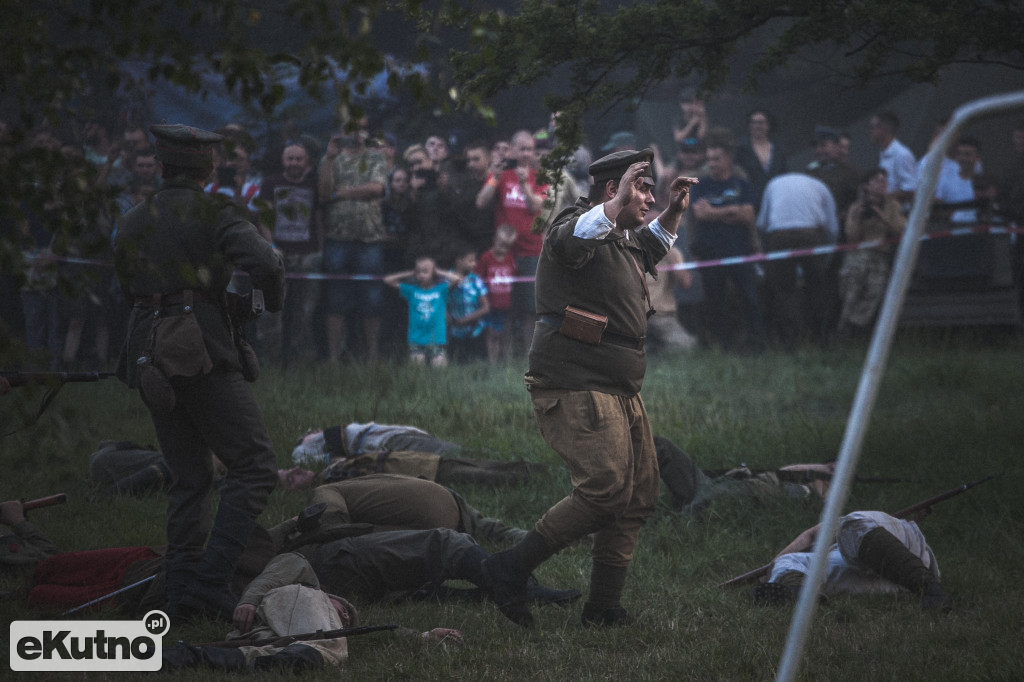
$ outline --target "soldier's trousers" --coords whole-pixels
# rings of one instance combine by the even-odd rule
[[[173,478],[169,492],[166,523],[168,547],[166,556],[168,564],[178,561],[194,561],[201,555],[210,529],[214,470],[211,453],[216,455],[228,470],[220,495],[220,504],[229,504],[254,519],[263,511],[270,493],[277,483],[276,458],[260,409],[250,388],[239,372],[215,372],[206,375],[172,380],[177,406],[169,413],[153,413],[152,417],[161,449]]]
[[[550,508],[534,527],[553,549],[560,549],[591,533],[595,534],[592,556],[595,562],[611,566],[628,566],[641,528],[655,509],[660,491],[659,470],[650,426],[641,396],[624,397],[599,392],[531,388],[531,396],[535,415],[543,437],[568,466],[573,488],[572,493]]]
[[[333,541],[302,552],[309,561],[320,581],[322,590],[348,598],[378,601],[407,594],[423,588],[436,587],[445,581],[456,577],[458,563],[465,551],[476,544],[470,535],[447,529],[376,532]]]

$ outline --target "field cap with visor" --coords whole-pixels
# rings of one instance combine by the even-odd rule
[[[153,124],[148,127],[155,139],[157,156],[161,163],[188,168],[204,168],[213,163],[213,146],[225,139],[221,134],[181,124]]]
[[[655,186],[653,167],[653,149],[647,148],[640,151],[632,150],[625,150],[612,153],[602,157],[590,165],[589,172],[593,179],[595,184],[601,184],[610,180],[620,180],[630,165],[640,162],[648,162],[649,166],[642,176],[646,185]]]

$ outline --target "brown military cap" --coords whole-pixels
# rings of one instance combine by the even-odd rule
[[[155,124],[148,127],[156,140],[157,156],[162,163],[183,167],[203,168],[212,162],[213,146],[225,139],[222,135],[205,130],[180,124]]]
[[[653,169],[653,151],[649,148],[640,151],[632,150],[626,150],[615,152],[600,158],[589,166],[589,172],[596,184],[605,182],[609,180],[620,180],[631,164],[645,161],[650,164],[643,176],[647,185],[655,185]]]

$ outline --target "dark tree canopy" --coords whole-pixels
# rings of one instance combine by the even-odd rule
[[[899,74],[917,82],[936,82],[945,66],[960,63],[989,64],[1024,71],[1024,15],[1019,4],[988,0],[966,3],[937,3],[932,0],[679,0],[622,3],[593,0],[524,0],[513,14],[496,10],[475,17],[473,50],[454,55],[452,62],[457,83],[484,100],[506,89],[541,82],[557,73],[567,85],[547,96],[548,109],[567,113],[560,121],[564,152],[583,139],[579,123],[582,113],[641,98],[653,86],[668,79],[694,78],[709,92],[722,83],[738,63],[743,65],[747,88],[755,90],[759,77],[796,59],[819,61],[852,87],[882,76]]]
[[[108,219],[115,188],[96,188],[97,169],[83,160],[62,155],[57,149],[42,149],[35,139],[42,129],[52,129],[60,139],[81,141],[85,121],[109,115],[115,98],[130,99],[158,81],[173,84],[200,98],[213,78],[238,99],[258,107],[269,117],[285,95],[280,76],[286,73],[311,95],[336,106],[339,120],[350,120],[360,114],[361,99],[374,79],[385,73],[389,87],[425,101],[438,89],[431,82],[405,67],[414,62],[428,62],[441,51],[430,30],[444,5],[428,11],[412,0],[396,3],[317,0],[220,0],[216,2],[185,0],[44,0],[31,3],[7,3],[0,31],[0,124],[0,271],[20,272],[20,252],[14,235],[28,216],[45,216],[46,229],[73,242],[86,226]],[[146,64],[140,75],[125,68],[128,62]]]

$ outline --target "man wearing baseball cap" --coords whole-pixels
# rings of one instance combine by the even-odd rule
[[[654,510],[660,487],[652,432],[639,394],[646,367],[644,340],[649,315],[653,312],[643,272],[657,276],[656,266],[674,243],[681,216],[688,206],[689,187],[697,179],[682,177],[672,180],[668,205],[661,215],[645,227],[645,216],[654,203],[653,151],[620,150],[595,161],[589,169],[594,181],[589,197],[562,212],[547,231],[537,270],[536,295],[538,313],[526,381],[542,436],[567,464],[573,485],[572,493],[549,509],[520,543],[483,561],[480,567],[493,584],[497,603],[504,616],[525,627],[533,622],[526,604],[526,583],[531,572],[553,554],[585,536],[594,534],[590,591],[580,619],[587,626],[619,626],[632,621],[619,602],[639,530]]]

